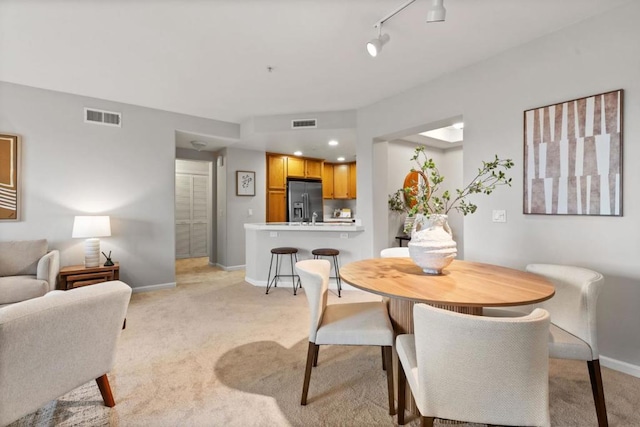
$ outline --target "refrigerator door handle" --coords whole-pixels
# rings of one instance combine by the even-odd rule
[[[303,213],[302,217],[303,223],[305,219],[306,220],[308,221],[309,215],[309,197],[308,193],[304,193],[302,194],[303,200]]]

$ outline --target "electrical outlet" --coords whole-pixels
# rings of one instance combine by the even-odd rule
[[[250,208],[248,208],[248,216],[252,216],[253,214],[253,210]]]
[[[348,239],[349,236],[348,233],[340,233],[340,238],[343,239]]]
[[[506,210],[493,210],[492,215],[492,221],[495,222],[505,223],[506,221]]]
[[[271,231],[270,233],[270,237],[278,237],[278,232],[274,231]]]

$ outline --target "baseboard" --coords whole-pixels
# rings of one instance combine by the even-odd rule
[[[640,378],[640,366],[631,364],[629,363],[601,355],[600,358],[601,365],[608,368],[636,377]]]
[[[131,292],[135,293],[153,291],[161,290],[166,289],[171,289],[176,287],[176,282],[172,282],[170,283],[158,284],[139,287],[133,287]]]
[[[225,271],[234,271],[241,270],[245,269],[246,265],[230,266],[224,266],[218,263],[211,263],[210,261],[209,265],[215,266],[220,268],[224,270]]]

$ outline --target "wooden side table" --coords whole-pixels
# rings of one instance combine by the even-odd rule
[[[101,265],[97,267],[86,267],[83,265],[78,265],[62,267],[59,273],[59,289],[68,290],[76,288],[95,284],[113,280],[119,280],[119,263],[115,262],[113,266],[107,266]]]

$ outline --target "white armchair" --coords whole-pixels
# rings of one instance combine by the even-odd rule
[[[405,391],[407,379],[421,415],[423,426],[432,426],[435,418],[496,425],[539,426],[550,426],[548,383],[548,357],[547,342],[550,318],[548,312],[539,308],[525,317],[511,318],[493,318],[457,313],[423,304],[415,304],[414,309],[414,335],[405,334],[397,337],[396,348],[398,355],[398,424],[404,424]]]
[[[121,281],[112,281],[67,291],[52,291],[44,296],[5,306],[0,308],[0,425],[4,426],[36,410],[48,402],[95,378],[106,406],[115,406],[107,375],[114,365],[117,340],[121,331],[132,289]]]
[[[36,240],[0,242],[0,306],[14,303],[42,296],[48,292],[55,289],[59,268],[59,252],[55,250],[48,251],[48,244],[46,239]]]

